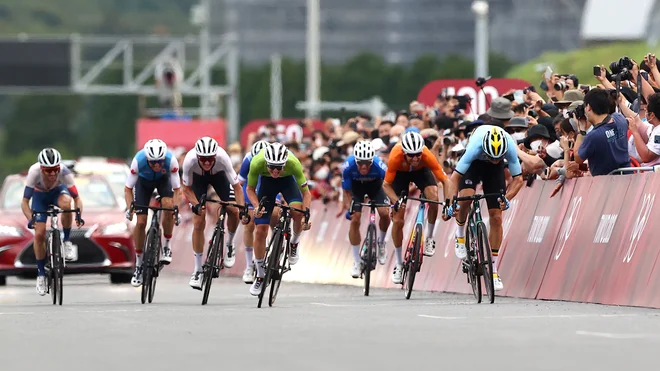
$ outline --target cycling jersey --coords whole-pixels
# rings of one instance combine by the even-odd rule
[[[171,187],[174,189],[180,188],[179,164],[177,160],[168,149],[161,171],[156,173],[149,165],[146,155],[142,149],[135,156],[132,161],[129,175],[126,181],[126,187],[131,189],[136,185],[138,178],[142,178],[148,181],[160,181],[169,174]]]
[[[442,182],[446,180],[447,176],[440,165],[438,161],[431,151],[427,147],[423,147],[421,158],[417,166],[413,166],[409,163],[400,143],[398,143],[393,148],[390,154],[384,181],[390,184],[394,182],[397,172],[411,172],[427,168],[433,173],[437,182]]]
[[[369,182],[369,181],[380,180],[384,179],[387,169],[386,164],[378,157],[374,157],[373,162],[370,167],[369,171],[366,175],[362,175],[359,171],[354,155],[350,155],[346,160],[342,166],[342,188],[347,191],[351,190],[353,180],[354,181]]]
[[[248,151],[244,157],[238,174],[238,180],[242,183],[244,188],[247,182],[247,178],[249,173],[251,161],[253,157],[251,151]]]
[[[46,186],[41,169],[41,165],[39,163],[35,163],[29,168],[25,183],[24,198],[30,199],[34,192],[49,192],[58,189],[66,188],[72,196],[77,197],[78,193],[75,186],[74,177],[73,173],[63,164],[60,165],[60,171],[56,180],[50,187]]]
[[[296,158],[294,154],[289,151],[288,159],[283,169],[280,173],[279,177],[282,178],[289,176],[293,176],[300,190],[304,191],[308,189],[308,185],[300,161]],[[261,150],[257,155],[252,158],[250,165],[248,176],[248,186],[255,188],[259,181],[259,176],[272,178],[268,170],[266,161],[264,155],[265,151]]]
[[[183,164],[183,184],[190,187],[193,183],[193,174],[204,176],[212,176],[221,172],[223,172],[228,182],[232,185],[236,185],[239,181],[238,177],[232,165],[231,159],[224,149],[219,148],[212,168],[208,172],[203,170],[200,165],[195,149],[190,150],[186,155]]]
[[[465,175],[469,169],[472,162],[476,160],[483,161],[488,161],[488,157],[483,150],[483,140],[493,127],[492,125],[481,125],[472,133],[467,144],[465,152],[458,162],[455,168],[455,171],[462,175]],[[515,139],[509,134],[504,131],[504,137],[508,142],[507,151],[504,155],[504,157],[507,161],[510,172],[513,177],[523,174],[520,163],[518,159],[517,150],[518,147]]]

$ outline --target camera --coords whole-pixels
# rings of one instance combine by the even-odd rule
[[[565,80],[560,80],[554,84],[554,89],[560,91],[567,90],[568,87]]]
[[[581,104],[577,106],[574,111],[577,120],[586,120],[586,116],[584,104]]]
[[[486,84],[487,81],[490,80],[491,77],[490,76],[488,77],[478,77],[475,82],[478,87],[481,87]]]
[[[633,63],[628,56],[624,56],[617,61],[610,63],[610,69],[612,72],[612,79],[628,80],[632,78],[632,75],[630,71],[633,67]]]
[[[458,144],[458,140],[456,137],[452,136],[448,136],[443,138],[443,144],[445,147],[452,146]]]
[[[423,139],[426,147],[429,149],[431,149],[437,139],[437,137],[435,136],[429,136]]]
[[[443,165],[445,168],[449,168],[453,169],[456,167],[457,161],[456,159],[451,159],[451,158],[443,161]]]

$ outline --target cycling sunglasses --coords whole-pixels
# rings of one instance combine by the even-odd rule
[[[41,167],[41,170],[49,174],[59,173],[60,171],[60,166],[55,166],[57,167]]]
[[[420,153],[406,154],[407,157],[412,158],[417,158],[422,156],[422,155],[421,151]]]
[[[217,157],[213,156],[199,156],[197,157],[199,161],[199,162],[204,163],[212,163],[215,159]]]
[[[268,169],[273,170],[277,170],[282,171],[284,167],[284,165],[267,165]]]
[[[148,161],[149,165],[153,166],[157,165],[161,165],[161,167],[164,163],[164,160],[159,160],[151,161],[152,160]]]
[[[361,160],[356,162],[358,166],[371,166],[373,162],[372,160]]]

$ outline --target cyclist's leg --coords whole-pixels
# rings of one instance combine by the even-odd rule
[[[163,234],[165,241],[160,261],[167,264],[171,263],[172,255],[170,243],[172,236],[174,225],[174,213],[171,211],[163,211],[161,221],[163,229]],[[161,198],[160,202],[162,208],[173,208],[173,192],[169,176],[163,176],[158,183],[157,187],[158,193]]]
[[[76,258],[73,250],[73,246],[70,240],[70,235],[73,222],[73,213],[65,213],[61,215],[63,238],[63,251],[64,255],[67,260],[72,260]],[[68,190],[64,184],[59,187],[59,195],[57,199],[57,203],[60,208],[65,210],[72,208],[72,198],[70,195]]]
[[[265,274],[266,239],[268,235],[270,216],[273,210],[275,198],[278,192],[277,184],[272,177],[262,177],[256,191],[259,200],[266,196],[266,202],[264,205],[264,212],[260,218],[254,218],[255,227],[254,244],[254,259],[257,270],[257,278],[250,287],[250,293],[255,296],[259,295]]]
[[[195,289],[201,289],[202,283],[201,273],[203,270],[203,257],[205,241],[205,237],[204,233],[206,225],[206,211],[200,211],[201,215],[193,214],[192,246],[194,258],[194,268],[189,283],[190,286]],[[197,200],[200,200],[201,196],[207,193],[208,185],[205,178],[200,175],[193,173],[192,185],[191,186]]]
[[[390,207],[378,207],[377,211],[379,215],[378,230],[379,228],[378,241],[378,259],[380,264],[384,265],[386,261],[386,252],[385,241],[386,235],[390,222]],[[368,194],[370,199],[379,204],[389,203],[387,197],[382,187],[383,180],[376,180],[371,183],[368,190]]]
[[[403,232],[405,212],[405,208],[402,208],[392,214],[392,239],[394,246],[396,264],[392,276],[393,283],[398,284],[402,283],[403,255],[402,251],[403,239]],[[395,193],[400,196],[402,191],[408,192],[411,177],[409,172],[397,172],[392,187]]]
[[[427,168],[423,168],[423,169],[413,172],[413,181],[427,200],[438,201],[438,189],[436,181],[431,171]],[[428,206],[426,237],[424,243],[424,256],[433,256],[435,252],[434,230],[438,214],[438,205],[433,203],[429,203]]]
[[[349,240],[350,242],[354,260],[351,276],[357,279],[360,275],[362,266],[360,254],[361,234],[360,235],[361,213],[362,208],[353,205],[352,210],[352,214],[349,229]],[[352,181],[351,190],[353,203],[363,202],[365,191],[365,187],[364,183],[357,181]]]
[[[288,205],[300,209],[302,206],[302,193],[294,177],[289,175],[288,177],[278,178],[279,186],[279,191]],[[297,212],[291,212],[292,224],[292,234],[290,242],[291,246],[289,257],[289,264],[292,265],[296,264],[299,258],[299,250],[298,245],[302,231],[302,225],[304,218],[304,214]]]
[[[147,208],[136,207],[135,212],[137,221],[133,232],[136,254],[136,269],[131,282],[134,287],[139,287],[142,283],[142,272],[143,250],[145,238],[148,212]],[[148,181],[141,177],[139,177],[134,188],[134,201],[136,205],[149,205],[153,191],[155,187],[153,183]]]
[[[38,270],[37,274],[36,289],[38,294],[42,296],[46,294],[47,289],[47,285],[45,277],[46,253],[46,227],[47,215],[44,213],[36,213],[35,218],[34,229],[35,233],[33,246]],[[49,192],[34,192],[32,200],[32,210],[41,211],[46,211],[48,206],[48,205],[56,203],[58,193],[53,191]]]
[[[486,200],[488,208],[489,218],[489,242],[492,252],[494,280],[494,285],[496,290],[503,290],[503,283],[497,274],[497,267],[499,252],[503,237],[502,216],[502,211],[499,206],[499,203],[496,197],[488,197]],[[484,168],[483,188],[485,193],[505,193],[506,186],[503,162],[496,164],[487,164]]]
[[[250,218],[250,222],[244,226],[244,235],[243,239],[245,248],[245,256],[246,266],[243,277],[244,282],[249,283],[253,282],[252,274],[253,276],[254,264],[253,262],[254,258],[254,250],[253,252],[255,227],[254,220],[254,208],[251,204],[247,196],[246,189],[246,184],[244,184],[242,188],[243,189],[244,197],[247,206],[248,206]]]
[[[456,239],[455,252],[456,256],[460,259],[465,259],[467,256],[467,252],[465,244],[465,228],[464,228],[470,207],[471,201],[461,201],[458,203],[459,207],[455,218],[457,226],[455,234]],[[475,194],[477,185],[481,180],[481,171],[482,173],[481,161],[474,161],[464,176],[462,176],[459,185],[459,197],[467,197]]]
[[[235,256],[234,239],[239,223],[239,210],[234,207],[227,207],[227,231],[225,241],[225,249],[223,250],[225,267],[230,268],[235,264]],[[210,176],[210,183],[220,199],[224,201],[235,203],[236,199],[233,187],[228,181],[224,172],[220,172]]]

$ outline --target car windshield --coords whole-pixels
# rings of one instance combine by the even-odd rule
[[[116,199],[111,189],[106,182],[100,179],[92,178],[76,178],[75,182],[78,192],[84,203],[84,208],[113,208],[117,207]],[[2,204],[2,209],[19,209],[22,201],[24,189],[24,182],[20,180],[14,180],[5,184],[5,189]]]

